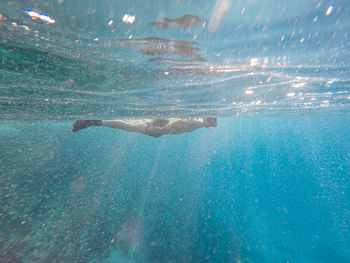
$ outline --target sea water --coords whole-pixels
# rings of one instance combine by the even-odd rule
[[[350,121],[350,6],[348,1],[227,0],[217,1],[147,1],[77,0],[23,1],[1,1],[0,14],[0,262],[256,262],[350,262],[350,137],[349,133]],[[200,117],[218,117],[218,127],[175,136],[166,135],[157,139],[140,134],[101,127],[92,127],[75,133],[71,132],[73,121],[81,119],[119,119],[166,118],[171,117],[183,118]],[[186,27],[176,24],[167,28],[153,26],[163,16],[173,20],[187,14],[202,18],[202,22]],[[213,19],[219,22],[217,29],[213,25]]]

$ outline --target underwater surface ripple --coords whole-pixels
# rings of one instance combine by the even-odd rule
[[[201,26],[168,30],[156,28],[149,23],[167,9],[170,16],[193,9],[198,11],[197,15],[209,18],[212,6],[208,3],[202,11],[195,3],[182,4],[172,12],[161,3],[158,8],[148,3],[138,2],[130,5],[120,1],[101,1],[101,7],[91,1],[70,3],[57,1],[36,1],[34,5],[24,0],[18,4],[10,1],[2,7],[0,25],[1,40],[0,45],[1,58],[0,69],[0,106],[2,120],[73,120],[79,118],[107,119],[120,117],[219,116],[231,116],[237,114],[299,110],[304,111],[326,108],[343,111],[349,108],[349,15],[350,11],[347,2],[316,4],[312,1],[305,1],[298,7],[288,1],[276,3],[269,0],[258,11],[259,4],[255,1],[235,2],[218,31],[210,34],[205,23]],[[54,23],[45,23],[38,19],[31,19],[30,9],[39,10],[54,17]],[[128,11],[137,14],[135,23],[122,23],[122,13]],[[327,7],[333,7],[333,12],[326,16]]]

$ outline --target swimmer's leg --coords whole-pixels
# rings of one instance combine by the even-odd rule
[[[100,120],[79,120],[74,122],[72,132],[76,132],[82,129],[92,126],[100,126],[102,125],[102,121]]]

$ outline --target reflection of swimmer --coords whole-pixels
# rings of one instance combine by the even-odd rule
[[[123,39],[105,40],[102,42],[109,46],[114,46],[127,47],[138,50],[143,54],[150,55],[163,55],[167,54],[172,55],[180,55],[184,57],[195,57],[199,56],[198,53],[199,49],[196,42],[190,41],[176,40],[172,40],[154,37],[148,37],[150,38],[130,39]]]
[[[103,126],[112,128],[119,129],[131,132],[136,132],[140,133],[157,138],[161,136],[169,134],[170,135],[180,134],[194,131],[200,128],[204,127],[208,128],[217,126],[217,118],[203,118],[187,119],[172,118],[168,119],[152,119],[130,120],[79,120],[74,123],[72,132],[76,132],[82,129],[92,126]]]
[[[170,19],[172,18],[167,18],[163,16],[159,17],[157,21],[156,21],[150,24],[159,28],[184,28],[194,26],[200,26],[204,27],[206,23],[206,22],[203,18],[193,15],[187,14],[183,16],[178,18]]]
[[[141,53],[149,55],[156,55],[167,54],[180,55],[185,57],[198,56],[197,52],[199,48],[195,46],[195,42],[184,41],[174,40],[170,40],[158,38],[146,38],[143,40],[147,41],[147,45],[146,45],[139,49]]]
[[[183,65],[196,63],[201,62],[207,61],[204,58],[199,55],[196,57],[194,57],[190,59],[184,60],[180,60],[167,58],[157,57],[149,59],[148,61],[151,62],[167,63],[174,64],[179,64]]]

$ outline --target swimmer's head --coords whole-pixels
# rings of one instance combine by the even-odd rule
[[[217,118],[204,118],[203,123],[206,128],[212,127],[216,127],[217,125]]]

